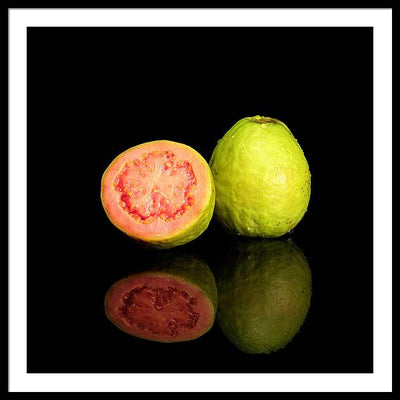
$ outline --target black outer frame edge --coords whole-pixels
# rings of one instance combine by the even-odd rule
[[[194,1],[188,2],[184,0],[165,1],[161,0],[118,0],[114,1],[100,0],[85,0],[81,1],[77,0],[55,2],[51,0],[44,0],[35,2],[35,7],[32,6],[32,2],[28,0],[8,0],[6,4],[8,8],[164,8],[261,8],[296,8],[294,9],[312,8],[392,8],[394,2],[389,0],[374,1],[344,0],[322,2],[317,0],[304,1],[299,7],[299,1],[293,0],[274,0],[268,1],[262,0],[236,1],[228,0],[214,0]]]
[[[7,319],[7,329],[4,336],[6,351],[7,357],[3,357],[4,369],[6,371],[7,387],[9,378],[8,370],[9,364],[8,339],[9,338],[8,327],[9,314],[8,309],[9,300],[8,291],[8,282],[9,276],[8,272],[9,260],[9,160],[8,156],[9,148],[9,139],[8,135],[9,129],[9,83],[8,79],[9,67],[8,63],[9,61],[8,54],[9,50],[8,43],[9,32],[8,15],[8,9],[1,13],[1,19],[0,21],[2,37],[2,55],[1,59],[4,60],[4,67],[2,70],[2,88],[1,92],[4,100],[5,107],[2,107],[1,119],[2,133],[1,138],[3,142],[1,147],[1,169],[3,173],[3,181],[7,189],[5,199],[4,216],[2,226],[3,233],[2,237],[7,239],[1,243],[6,246],[2,254],[5,259],[3,266],[7,265],[7,268],[3,267],[4,279],[2,280],[3,286],[3,300],[2,304],[4,308],[3,313]]]

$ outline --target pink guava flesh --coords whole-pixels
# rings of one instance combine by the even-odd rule
[[[212,325],[214,313],[213,307],[207,296],[198,288],[190,283],[171,276],[163,275],[133,275],[118,282],[112,286],[106,296],[105,304],[107,317],[122,330],[134,336],[157,341],[171,342],[191,340],[205,333]]]
[[[120,207],[133,218],[139,222],[146,223],[152,222],[156,217],[166,221],[176,219],[183,215],[189,207],[194,204],[193,191],[196,184],[196,178],[191,164],[187,161],[179,161],[174,153],[169,150],[145,152],[124,164],[114,181],[114,189],[120,193]]]

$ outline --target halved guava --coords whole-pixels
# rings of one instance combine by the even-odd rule
[[[262,239],[241,239],[232,247],[217,278],[217,283],[219,298],[219,306],[217,314],[217,320],[220,327],[227,338],[242,351],[246,353],[263,353],[268,354],[284,347],[289,343],[299,330],[304,321],[309,309],[311,298],[311,272],[304,254],[290,240],[285,241]]]
[[[176,142],[164,140],[159,140],[145,143],[132,147],[115,158],[104,172],[101,183],[101,200],[107,216],[114,225],[132,238],[154,247],[163,248],[169,248],[184,244],[196,238],[206,230],[212,217],[215,203],[215,194],[213,177],[208,164],[200,154],[189,146]]]
[[[307,161],[299,144],[287,126],[277,119],[258,116],[247,117],[240,120],[219,140],[213,152],[210,162],[210,166],[214,176],[216,191],[215,217],[228,232],[242,236],[255,237],[273,238],[282,236],[293,229],[303,217],[307,209],[310,198],[311,188],[311,177]]]
[[[217,290],[214,275],[205,262],[192,255],[181,255],[179,256],[168,256],[156,266],[147,267],[143,270],[135,272],[113,284],[106,294],[105,299],[105,310],[107,318],[124,332],[139,338],[162,342],[177,342],[193,340],[205,334],[214,324],[217,306]]]

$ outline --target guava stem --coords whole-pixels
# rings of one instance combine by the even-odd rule
[[[277,120],[269,117],[262,117],[256,118],[258,117],[254,117],[250,119],[252,122],[261,124],[268,123],[272,123],[277,124],[278,122]]]

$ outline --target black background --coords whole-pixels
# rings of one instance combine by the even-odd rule
[[[28,28],[28,372],[372,372],[372,28]],[[217,140],[239,119],[257,114],[278,118],[287,124],[304,150],[312,172],[312,194],[308,212],[291,235],[292,240],[304,251],[312,271],[314,296],[305,324],[290,344],[272,355],[246,355],[231,344],[216,325],[207,334],[190,343],[162,344],[136,339],[119,331],[104,317],[103,296],[111,284],[133,270],[149,254],[116,229],[107,219],[100,202],[100,181],[102,173],[115,156],[129,147],[149,140],[168,139],[189,144],[209,160]],[[205,234],[181,249],[197,254],[216,272],[230,239],[213,220]]]

